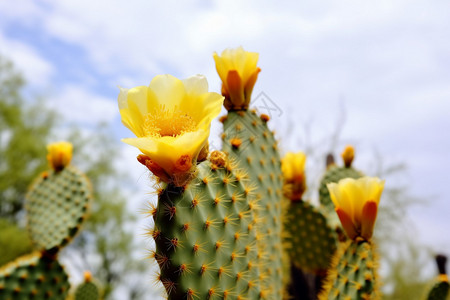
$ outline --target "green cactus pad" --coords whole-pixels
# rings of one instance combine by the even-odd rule
[[[85,281],[85,282],[81,284],[76,288],[75,295],[75,300],[96,300],[100,299],[100,295],[99,290],[96,284],[90,281]]]
[[[154,256],[160,267],[159,279],[164,286],[170,299],[257,299],[260,292],[260,285],[258,263],[259,253],[256,245],[257,237],[254,214],[258,207],[256,200],[252,198],[253,192],[245,173],[238,170],[230,162],[224,169],[208,161],[204,161],[197,166],[196,177],[185,187],[166,186],[159,194],[157,207],[153,212],[155,227],[152,232],[156,245]]]
[[[276,141],[273,134],[267,126],[268,117],[263,115],[259,117],[254,111],[230,111],[223,121],[224,126],[223,141],[223,150],[238,162],[239,167],[248,172],[250,181],[255,184],[258,202],[261,209],[258,213],[257,231],[263,238],[258,241],[258,249],[262,253],[261,268],[264,289],[263,294],[264,298],[282,299],[283,288],[290,280],[283,277],[282,257],[283,253],[282,244],[282,236],[281,206],[283,179],[281,168],[281,164]]]
[[[438,279],[429,292],[426,299],[429,300],[445,300],[449,298],[450,285],[447,277],[447,280],[440,280]]]
[[[335,165],[331,165],[327,170],[324,175],[320,183],[319,192],[319,199],[329,217],[329,221],[330,225],[334,228],[341,227],[340,222],[335,212],[335,208],[330,196],[327,186],[328,183],[336,183],[345,178],[352,178],[356,179],[362,177],[363,175],[361,172],[351,167],[339,167]]]
[[[379,299],[377,267],[377,259],[371,242],[361,241],[359,242],[351,240],[341,243],[333,259],[324,285],[324,289],[319,296],[319,300],[330,299]]]
[[[4,300],[49,299],[66,299],[70,286],[67,275],[63,268],[56,259],[47,256],[39,252],[36,252],[29,255],[21,257],[0,269],[0,299]]]
[[[326,217],[316,208],[307,202],[301,201],[291,201],[286,211],[286,217],[284,227],[287,233],[286,241],[288,245],[288,250],[291,260],[297,268],[310,272],[318,272],[329,268],[331,258],[336,249],[337,237],[336,232],[328,225]]]
[[[430,288],[426,299],[431,300],[441,300],[450,299],[450,287],[449,280],[446,269],[447,260],[447,256],[441,254],[437,254],[435,258],[437,265],[439,273],[438,277],[434,281],[432,287]]]
[[[85,220],[91,195],[91,188],[88,179],[79,171],[73,167],[69,166],[60,171],[52,171],[44,172],[33,184],[27,194],[26,208],[28,221],[28,229],[32,240],[38,247],[47,250],[60,248],[68,243],[76,234],[79,230],[82,223]]]

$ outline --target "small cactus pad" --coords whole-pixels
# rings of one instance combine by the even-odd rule
[[[426,299],[429,300],[445,300],[449,298],[450,285],[447,277],[447,280],[443,280],[439,279],[435,282],[428,294]]]
[[[427,298],[429,300],[441,300],[450,299],[449,294],[450,288],[449,279],[446,270],[447,256],[440,254],[435,257],[439,273],[438,278],[434,281],[433,285],[428,293]]]
[[[259,234],[262,238],[258,240],[258,251],[263,254],[261,262],[262,282],[264,289],[262,298],[282,299],[283,287],[288,281],[283,279],[282,257],[283,253],[282,244],[282,225],[281,214],[283,177],[281,171],[281,164],[276,141],[273,134],[267,126],[268,116],[264,115],[259,116],[253,111],[230,111],[226,117],[222,119],[224,127],[223,140],[223,150],[236,160],[240,168],[248,172],[250,182],[254,183],[259,206],[257,228]]]
[[[0,300],[17,300],[34,299],[38,300],[45,299],[66,299],[70,286],[67,275],[63,268],[56,259],[47,256],[39,252],[35,252],[29,255],[21,257],[0,269]]]
[[[169,299],[257,299],[260,292],[258,261],[259,255],[256,244],[257,236],[254,214],[258,207],[256,200],[252,199],[253,190],[248,181],[246,174],[238,170],[230,163],[216,165],[207,160],[197,165],[197,175],[186,187],[177,187],[169,185],[159,193],[158,206],[152,212],[155,224],[152,234],[156,244],[154,256],[160,267],[159,279],[165,287]],[[215,153],[221,153],[216,151],[211,154],[212,158]]]
[[[86,217],[88,207],[91,196],[91,188],[88,179],[79,171],[73,167],[69,166],[60,171],[51,171],[45,172],[34,182],[26,196],[27,199],[26,206],[28,221],[28,227],[31,239],[40,248],[48,250],[61,247],[65,245],[75,236]]]
[[[319,296],[319,300],[330,299],[379,299],[379,293],[377,283],[378,278],[377,271],[377,260],[374,253],[373,246],[370,242],[350,240],[344,243],[341,243],[332,260],[332,263],[324,285],[324,289]]]
[[[100,294],[99,289],[95,283],[90,280],[86,280],[76,288],[74,300],[96,300],[100,299]]]
[[[301,201],[290,201],[289,207],[286,210],[285,222],[284,227],[287,233],[286,241],[288,245],[287,249],[290,255],[291,260],[295,266],[309,272],[318,272],[327,269],[329,266],[331,258],[336,249],[337,237],[336,233],[327,223],[326,217],[316,208],[307,202]]]
[[[329,216],[330,220],[329,221],[331,226],[336,228],[341,226],[335,210],[334,204],[332,203],[330,195],[327,186],[328,183],[336,183],[345,178],[352,178],[356,179],[362,177],[363,175],[361,172],[351,167],[339,167],[335,165],[329,166],[322,179],[320,183],[319,192],[319,197],[320,203],[324,206],[325,210]]]

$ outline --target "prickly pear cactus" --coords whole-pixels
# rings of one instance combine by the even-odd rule
[[[184,187],[176,187],[170,184],[160,191],[157,208],[153,210],[155,227],[152,233],[156,246],[154,256],[160,267],[159,279],[163,284],[170,299],[258,299],[261,292],[260,284],[262,280],[258,262],[262,254],[258,251],[257,242],[263,236],[256,231],[255,214],[259,208],[258,201],[254,198],[255,188],[248,179],[246,172],[237,168],[236,164],[230,163],[223,152],[214,151],[211,155],[213,162],[207,161],[198,164],[196,176]]]
[[[378,277],[376,270],[377,264],[377,259],[371,242],[363,241],[358,242],[351,240],[341,244],[333,258],[326,281],[324,285],[324,289],[319,296],[319,300],[330,299],[380,299],[377,283]]]
[[[82,173],[73,167],[68,166],[63,169],[58,171],[53,170],[45,172],[34,182],[27,194],[26,199],[26,206],[28,222],[28,228],[31,238],[36,245],[40,248],[48,250],[62,247],[68,243],[76,234],[79,230],[81,225],[85,219],[91,197],[91,189],[89,181]]]
[[[66,299],[70,286],[67,275],[63,268],[55,258],[40,252],[35,252],[29,255],[21,257],[0,269],[0,299],[5,300],[9,299],[13,300],[28,299]]]
[[[281,206],[283,178],[281,171],[281,164],[276,141],[272,133],[267,126],[268,117],[264,115],[260,117],[253,111],[241,111],[230,111],[226,117],[222,119],[224,127],[223,140],[223,150],[230,155],[230,158],[235,159],[240,167],[247,172],[250,182],[255,183],[258,206],[262,209],[257,212],[257,231],[262,238],[257,243],[261,259],[260,265],[262,274],[263,295],[268,298],[281,299],[283,291],[282,260],[282,235]]]
[[[331,258],[336,249],[337,239],[336,232],[328,224],[326,217],[316,208],[307,202],[303,201],[290,201],[289,205],[285,211],[285,220],[284,227],[287,233],[286,239],[288,252],[291,260],[296,267],[306,271],[315,273],[320,271],[325,270],[329,267]]]
[[[96,300],[100,299],[100,294],[98,286],[92,281],[92,278],[90,273],[85,271],[85,275],[84,282],[77,287],[75,291],[74,299],[77,300]]]
[[[450,287],[449,280],[446,270],[447,257],[444,255],[436,255],[436,261],[439,273],[438,277],[434,281],[433,285],[427,295],[427,300],[444,300],[449,298],[450,291]]]

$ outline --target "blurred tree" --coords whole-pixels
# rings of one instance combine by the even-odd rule
[[[1,266],[11,261],[20,256],[32,252],[32,247],[31,240],[30,240],[26,231],[20,228],[16,225],[5,219],[0,219],[0,254],[0,266]]]
[[[21,95],[21,91],[24,86],[24,81],[18,72],[14,70],[12,63],[0,56],[0,217],[14,221],[18,221],[23,210],[24,197],[28,187],[34,178],[48,166],[45,159],[46,151],[46,140],[55,124],[56,118],[55,114],[44,107],[40,101],[30,105],[26,104]]]
[[[8,260],[30,250],[29,240],[24,238],[21,243],[14,239],[7,248],[2,246],[2,241],[10,239],[12,234],[17,237],[25,234],[20,228],[25,225],[23,205],[27,188],[38,174],[47,168],[46,153],[46,143],[62,136],[55,131],[63,126],[68,128],[63,137],[74,144],[74,164],[86,173],[92,182],[95,196],[89,217],[80,235],[62,252],[62,257],[69,261],[81,275],[84,270],[89,270],[103,283],[105,290],[105,299],[110,299],[114,289],[122,286],[121,299],[140,299],[146,286],[142,281],[149,279],[141,274],[145,265],[135,258],[134,249],[139,248],[133,238],[131,231],[134,219],[127,209],[125,198],[119,189],[123,180],[114,166],[114,161],[117,156],[117,146],[106,126],[100,126],[94,130],[96,136],[87,136],[86,132],[93,130],[81,131],[76,126],[62,123],[57,114],[46,107],[44,101],[26,101],[21,94],[26,83],[8,60],[0,56],[0,217],[17,224],[18,227],[2,221],[0,235],[0,257]],[[137,278],[131,288],[123,288],[123,284],[130,278]]]

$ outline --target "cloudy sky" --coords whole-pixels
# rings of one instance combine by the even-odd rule
[[[345,124],[341,132],[342,147],[345,143],[354,143],[360,156],[360,167],[370,163],[364,154],[376,150],[387,162],[405,162],[408,166],[408,186],[412,195],[428,199],[429,205],[410,210],[420,239],[435,251],[450,250],[449,226],[450,200],[446,188],[449,183],[450,147],[450,2],[446,1],[359,1],[204,1],[95,1],[89,0],[67,1],[14,1],[0,0],[0,53],[12,59],[25,76],[29,85],[27,92],[47,95],[50,106],[61,112],[68,120],[86,128],[100,121],[108,122],[114,128],[117,140],[132,135],[120,123],[117,105],[118,86],[129,87],[148,84],[154,75],[168,73],[181,78],[196,74],[206,74],[212,91],[220,91],[220,85],[212,57],[212,52],[242,45],[246,50],[260,52],[259,65],[262,69],[253,96],[262,93],[280,109],[274,113],[272,126],[279,134],[283,151],[302,150],[306,123],[311,129],[311,143],[318,145],[333,132],[345,112]],[[142,169],[135,161],[136,152],[123,144],[123,167],[127,167],[137,183],[143,185]],[[219,126],[215,123],[213,135],[217,135]]]

